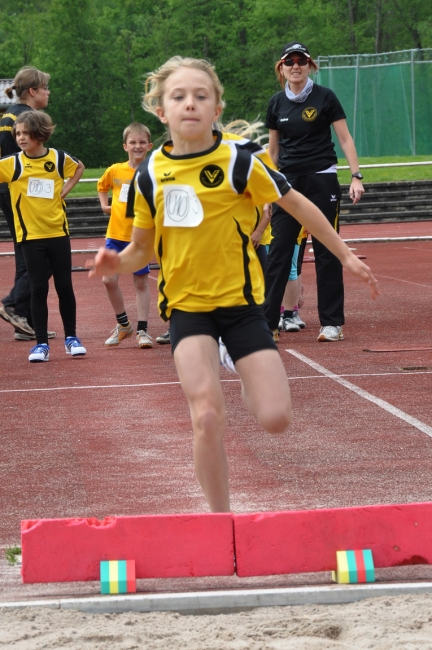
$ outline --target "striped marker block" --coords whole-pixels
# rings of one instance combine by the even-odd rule
[[[101,594],[112,594],[135,593],[136,587],[135,560],[113,560],[109,561],[100,561],[100,572]]]
[[[336,551],[337,570],[332,572],[332,580],[341,584],[374,582],[375,578],[374,566],[372,552],[370,549],[363,550]]]

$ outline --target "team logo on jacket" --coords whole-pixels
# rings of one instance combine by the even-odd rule
[[[208,188],[212,188],[217,187],[221,185],[224,179],[224,173],[221,167],[214,165],[208,165],[203,168],[200,174],[200,181],[204,186]]]
[[[47,161],[46,163],[45,161],[44,167],[45,171],[50,172],[54,171],[55,167],[55,165],[53,162],[49,161]]]
[[[318,112],[316,108],[312,107],[306,107],[302,112],[302,119],[308,122],[314,121],[318,115]]]

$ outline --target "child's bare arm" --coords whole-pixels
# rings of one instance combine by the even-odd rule
[[[252,243],[256,249],[259,245],[264,231],[270,222],[271,216],[269,208],[270,204],[265,204],[263,208],[263,212],[260,221],[257,226],[255,230],[252,232],[251,237]]]
[[[304,227],[336,256],[341,262],[344,267],[370,285],[372,299],[376,299],[380,293],[378,289],[378,284],[369,267],[360,260],[354,255],[332,227],[323,214],[315,205],[304,196],[292,188],[291,190],[280,199],[277,202],[282,208],[297,219]]]
[[[109,276],[118,273],[128,273],[136,271],[148,265],[154,254],[154,228],[150,229],[145,229],[134,227],[132,233],[132,242],[119,254],[112,250],[100,248],[98,252],[93,260],[87,260],[86,265],[90,270],[89,277],[98,276]]]
[[[98,191],[98,195],[102,211],[107,214],[111,216],[111,207],[108,202],[108,198],[109,194],[108,192],[104,192]]]
[[[84,164],[80,161],[78,161],[78,165],[74,174],[72,177],[68,178],[63,187],[61,193],[61,199],[64,199],[71,190],[81,178],[85,168]]]

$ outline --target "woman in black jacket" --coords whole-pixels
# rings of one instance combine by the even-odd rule
[[[359,201],[364,191],[355,146],[346,124],[346,116],[340,103],[332,90],[314,83],[309,75],[318,69],[306,45],[293,41],[283,47],[280,59],[274,68],[283,89],[271,98],[267,109],[266,126],[269,130],[269,153],[274,163],[294,188],[302,193],[320,208],[334,228],[339,233],[339,211],[341,192],[336,171],[337,158],[331,136],[332,125],[349,165],[352,176],[350,196],[354,203]],[[299,223],[275,204],[272,213],[272,240],[267,261],[265,314],[269,325],[277,339],[281,305],[285,288],[290,272],[293,252],[301,227]],[[317,284],[319,320],[321,325],[318,341],[343,341],[344,307],[344,288],[341,262],[313,237]]]

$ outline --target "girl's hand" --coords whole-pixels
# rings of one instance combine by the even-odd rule
[[[120,264],[120,260],[117,252],[106,248],[100,248],[95,257],[86,261],[85,265],[89,270],[89,277],[100,276],[110,276],[116,274]]]
[[[371,292],[371,297],[374,301],[380,294],[378,287],[378,281],[374,277],[370,268],[365,264],[356,256],[352,253],[347,260],[343,264],[344,268],[345,268],[368,284],[369,284]]]

